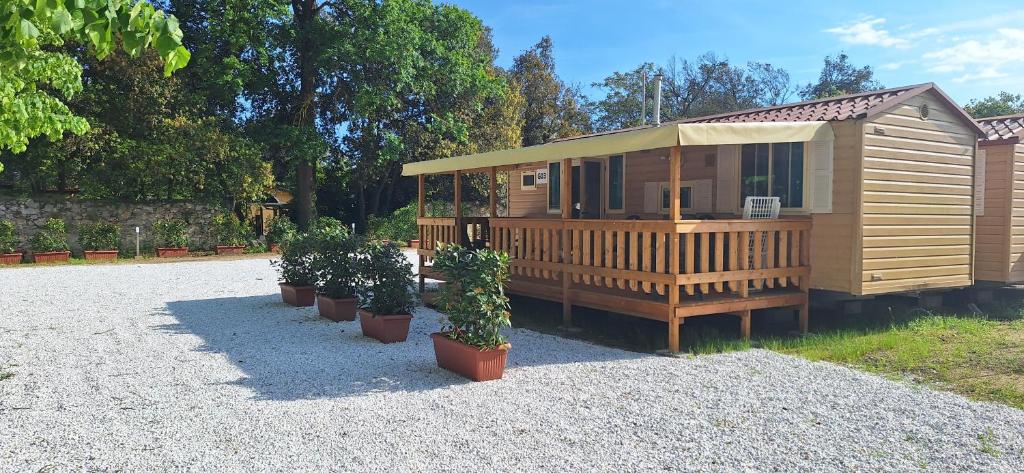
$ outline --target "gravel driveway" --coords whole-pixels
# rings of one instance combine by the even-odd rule
[[[331,323],[317,317],[314,308],[291,308],[279,302],[275,274],[265,259],[228,261],[0,269],[0,371],[14,374],[0,383],[0,469],[23,471],[47,469],[244,471],[257,470],[433,471],[442,470],[653,471],[874,471],[879,470],[1024,471],[1024,411],[908,385],[825,363],[814,363],[761,350],[722,355],[670,358],[632,353],[522,330],[508,331],[513,347],[504,381],[473,384],[436,367],[428,334],[438,326],[437,312],[419,309],[408,342],[386,346],[361,336],[357,323]]]

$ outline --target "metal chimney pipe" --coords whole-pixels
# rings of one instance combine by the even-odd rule
[[[640,71],[642,87],[641,102],[641,126],[646,125],[647,123],[646,111],[647,103],[646,105],[647,83],[647,76],[645,71]]]
[[[661,125],[661,114],[660,110],[662,97],[662,82],[663,76],[660,72],[654,75],[654,100],[653,121],[656,127]]]

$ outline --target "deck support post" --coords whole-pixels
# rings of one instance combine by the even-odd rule
[[[669,210],[671,218],[675,223],[681,221],[680,183],[681,163],[681,146],[675,146],[670,149],[669,169],[670,201]],[[680,329],[681,319],[677,317],[676,312],[680,297],[679,285],[673,281],[668,287],[667,296],[668,294],[669,352],[678,353],[680,349]],[[669,266],[670,274],[674,276],[680,274],[680,235],[674,228],[669,237]]]
[[[798,307],[798,316],[799,330],[801,334],[807,334],[809,327],[809,303],[805,302]]]
[[[744,341],[749,341],[751,336],[751,310],[746,310],[737,314],[740,318],[740,330],[741,336]]]
[[[421,218],[425,217],[425,175],[421,174],[417,176],[418,180],[418,197],[417,218]],[[425,277],[422,273],[422,269],[425,265],[425,257],[418,253],[418,266],[417,270],[418,276],[418,289],[420,293],[425,292]],[[426,241],[423,228],[418,226],[418,237],[421,249],[425,241]]]
[[[568,271],[568,267],[571,262],[572,247],[570,231],[564,222],[572,217],[572,159],[563,159],[560,166],[560,202],[562,222],[560,252],[558,256],[561,260],[563,269],[560,275],[562,287],[562,324],[564,328],[572,328],[572,301],[570,295],[570,282],[571,278]]]
[[[454,173],[454,208],[455,230],[454,239],[456,244],[463,245],[463,235],[465,230],[462,224],[462,190],[461,186],[462,182],[462,174],[461,170],[456,170]]]

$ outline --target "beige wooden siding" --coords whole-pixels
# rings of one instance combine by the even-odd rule
[[[539,162],[519,166],[518,169],[509,171],[508,213],[510,217],[547,217],[547,184],[538,184],[534,190],[521,190],[521,175],[522,171],[533,171],[546,168],[547,163]]]
[[[1024,145],[1019,144],[1014,147],[1014,168],[1012,184],[1012,212],[1009,224],[1011,229],[1009,241],[1010,245],[1009,252],[1009,276],[1006,282],[1011,283],[1017,283],[1024,282]]]
[[[832,123],[835,138],[833,156],[833,213],[813,214],[811,236],[811,272],[810,283],[812,288],[848,293],[853,292],[855,279],[859,285],[859,277],[854,279],[855,263],[859,263],[860,254],[854,254],[856,229],[859,225],[859,190],[863,122],[850,120]]]
[[[891,110],[871,119],[864,126],[862,262],[860,295],[972,285],[973,203],[974,155],[977,135],[930,92],[910,99]],[[927,119],[920,118],[920,106],[927,103],[930,113]]]
[[[1009,276],[1010,266],[1010,214],[1013,168],[1013,145],[984,146],[986,158],[984,214],[976,217],[975,264],[975,279],[980,280],[998,282],[1006,282]]]

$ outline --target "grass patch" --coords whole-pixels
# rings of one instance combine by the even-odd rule
[[[13,372],[9,372],[3,371],[5,372],[0,372],[0,381],[2,381],[10,379],[14,377],[14,373]]]
[[[890,311],[889,323],[881,325],[877,319],[849,321],[834,328],[799,338],[776,338],[760,340],[757,344],[768,349],[809,359],[835,362],[882,374],[906,377],[956,392],[974,399],[996,401],[1024,409],[1024,320],[1020,308],[999,308],[989,316],[932,314],[922,310],[912,310],[901,313]]]

